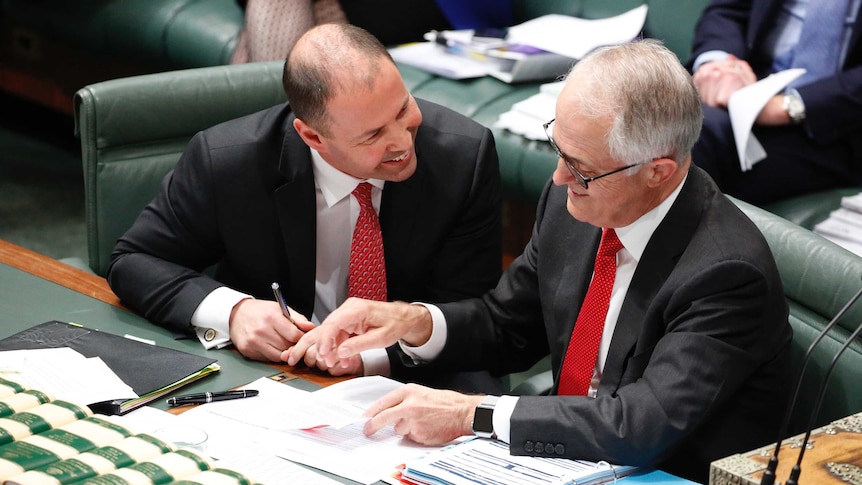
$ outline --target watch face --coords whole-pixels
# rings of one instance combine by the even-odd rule
[[[493,431],[493,408],[484,407],[480,405],[475,411],[473,425],[473,429],[474,433],[481,433],[490,435]]]

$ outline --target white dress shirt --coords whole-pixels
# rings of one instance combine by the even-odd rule
[[[318,325],[347,298],[347,281],[352,233],[360,212],[360,206],[351,193],[359,183],[367,181],[372,185],[372,201],[375,211],[379,214],[384,181],[376,179],[362,180],[339,171],[324,160],[317,151],[311,150],[312,165],[315,183],[317,228],[316,239],[316,257],[315,298],[313,312],[309,320]],[[201,343],[208,349],[225,347],[231,343],[229,333],[229,319],[233,307],[242,300],[251,296],[227,287],[219,287],[204,298],[192,316],[191,322]],[[377,349],[362,354],[366,374],[389,374],[389,364],[385,350]]]
[[[617,269],[596,364],[588,395],[594,398],[596,393],[621,308],[638,263],[653,233],[669,211],[685,182],[685,178],[679,185],[663,202],[628,226],[614,229],[624,248],[617,253]],[[441,352],[447,337],[447,329],[445,319],[441,311],[433,305],[424,304],[431,312],[433,324],[432,334],[428,342],[421,346],[414,347],[401,343],[401,349],[417,362],[431,361]],[[510,421],[511,415],[518,400],[518,396],[501,396],[496,404],[493,415],[493,426],[498,439],[508,443],[510,439]]]

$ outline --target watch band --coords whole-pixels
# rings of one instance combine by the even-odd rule
[[[475,408],[472,428],[474,435],[483,438],[489,438],[496,439],[496,434],[493,427],[493,413],[499,398],[498,396],[486,396],[480,404]]]

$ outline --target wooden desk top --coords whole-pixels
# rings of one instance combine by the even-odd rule
[[[120,302],[119,298],[113,293],[105,279],[97,275],[63,263],[59,261],[14,244],[0,239],[0,262],[7,265],[52,282],[110,305],[127,310]],[[297,377],[314,383],[321,386],[325,386],[345,380],[350,377],[334,377],[317,370],[308,368],[304,366],[292,367],[286,364],[270,363],[272,367],[292,377]]]

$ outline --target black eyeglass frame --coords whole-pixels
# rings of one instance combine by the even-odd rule
[[[563,153],[557,145],[548,129],[555,120],[555,118],[543,124],[543,128],[551,146],[555,151],[559,158],[563,159],[569,171],[576,180],[584,189],[588,189],[588,183],[616,173],[651,162],[660,158],[654,158],[641,162],[625,166],[606,173],[591,177],[586,177],[578,171],[573,161],[568,156]]]

